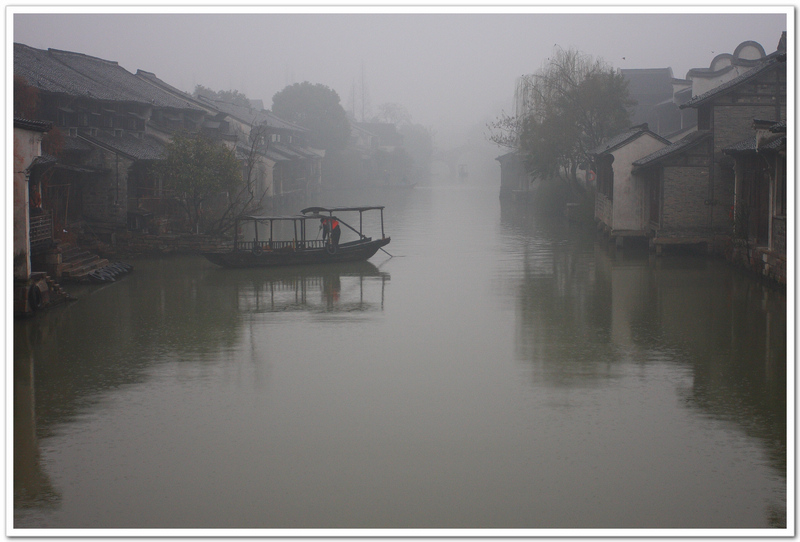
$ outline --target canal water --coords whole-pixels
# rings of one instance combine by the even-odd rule
[[[366,264],[272,270],[223,270],[196,256],[133,261],[136,271],[113,284],[69,289],[79,300],[14,324],[13,527],[19,529],[197,529],[762,529],[787,527],[787,370],[786,297],[720,262],[700,256],[615,250],[543,207],[500,204],[496,186],[435,186],[402,191],[343,193],[333,204],[385,204],[386,229],[393,242]]]

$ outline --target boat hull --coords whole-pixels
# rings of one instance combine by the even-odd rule
[[[390,237],[366,241],[357,241],[340,245],[333,254],[324,249],[286,250],[264,251],[259,254],[248,251],[237,250],[226,252],[208,252],[203,254],[209,261],[222,267],[235,268],[274,267],[297,265],[307,265],[365,261],[374,255],[377,251],[390,242]]]

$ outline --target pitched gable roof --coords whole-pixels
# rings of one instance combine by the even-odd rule
[[[198,100],[192,95],[173,86],[159,78],[154,73],[139,69],[138,69],[135,76],[153,85],[185,102],[187,105],[197,109],[210,109],[204,103]]]
[[[181,109],[200,109],[144,81],[120,66],[117,62],[109,61],[79,53],[51,49],[45,50],[36,49],[19,43],[14,43],[14,74],[24,77],[30,85],[43,91],[79,97],[86,97],[99,100],[129,102]]]
[[[114,100],[121,100],[126,97],[115,89],[111,89],[72,69],[57,60],[46,51],[35,49],[19,43],[14,43],[14,74],[23,77],[29,85],[46,92],[61,93],[76,96],[93,96],[99,99]]]
[[[21,117],[14,117],[14,127],[38,132],[47,132],[53,128],[53,123],[48,121],[34,120]]]
[[[697,145],[697,144],[710,138],[712,133],[706,130],[701,130],[690,133],[683,138],[631,163],[634,168],[640,168],[652,166],[669,157],[677,154]]]
[[[82,134],[78,137],[93,144],[119,153],[132,159],[141,160],[158,160],[163,158],[164,144],[153,137],[147,136],[141,139],[124,132],[122,136],[114,136],[102,131],[98,131],[96,135],[92,136]]]
[[[751,153],[767,150],[778,150],[786,147],[786,121],[781,121],[777,122],[756,120],[753,127],[757,129],[757,134],[722,149],[722,152],[729,155],[744,153]],[[760,130],[767,131],[775,135],[759,135]]]
[[[629,128],[630,129],[613,137],[589,152],[590,155],[598,156],[599,155],[609,153],[642,136],[646,134],[650,135],[660,141],[669,144],[668,140],[649,130],[647,123],[646,123]]]
[[[687,102],[680,105],[681,109],[690,107],[694,108],[706,103],[712,99],[731,91],[736,87],[752,79],[765,72],[769,71],[786,62],[786,53],[777,52],[768,56],[764,62],[742,74],[710,90],[703,94],[696,96]]]

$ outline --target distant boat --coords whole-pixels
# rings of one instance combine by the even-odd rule
[[[302,210],[300,215],[286,216],[246,216],[237,221],[233,249],[223,252],[207,252],[202,254],[211,262],[224,267],[235,268],[258,267],[272,267],[292,265],[322,264],[361,261],[367,260],[391,241],[384,233],[383,206],[363,206],[361,207],[338,207],[334,208],[310,207]],[[357,240],[334,245],[329,237],[324,240],[308,238],[308,220],[317,222],[327,218],[333,218],[360,236]],[[362,230],[363,212],[380,211],[381,227],[381,237],[376,239],[365,236]],[[293,224],[293,234],[291,239],[273,239],[274,226],[276,222],[284,222]],[[251,241],[239,239],[239,226],[244,223],[253,223],[254,237]],[[359,230],[342,220],[341,214],[359,212]],[[269,238],[263,241],[258,238],[258,224],[269,224]],[[316,227],[311,231],[319,231]]]

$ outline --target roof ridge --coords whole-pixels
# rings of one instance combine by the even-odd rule
[[[72,56],[82,57],[98,61],[108,64],[119,66],[118,61],[109,60],[94,56],[83,53],[52,48],[48,48],[46,51],[49,53],[54,53],[63,54],[67,55]]]

